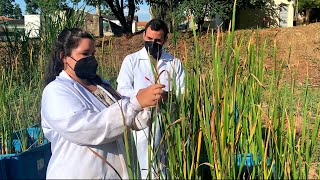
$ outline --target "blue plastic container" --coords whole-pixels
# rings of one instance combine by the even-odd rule
[[[244,161],[244,163],[241,170],[241,175],[248,175],[252,173],[254,166],[258,165],[261,161],[261,159],[259,155],[257,156],[257,160],[254,160],[254,155],[251,153],[249,153],[245,155],[243,154],[235,155],[235,157],[237,164],[237,170],[240,170],[240,167],[243,161]],[[267,165],[268,167],[271,163],[271,159],[269,158],[267,158]],[[274,165],[272,168],[272,172],[274,173],[275,169]]]
[[[244,161],[243,168],[242,166],[241,174],[246,173],[251,173],[255,164],[258,164],[260,162],[260,158],[258,156],[258,162],[254,162],[253,154],[249,153],[245,155],[243,154],[237,155],[235,156],[237,163],[237,168],[240,169],[240,167],[243,161]]]
[[[51,143],[49,143],[47,139],[43,138],[43,135],[40,126],[34,126],[29,128],[18,131],[13,133],[12,148],[17,153],[13,154],[0,155],[0,179],[45,179],[46,175],[47,166],[51,155]],[[21,152],[23,148],[22,148],[21,144],[26,144],[27,151]],[[28,139],[24,139],[25,143],[21,143],[22,139],[22,134]]]

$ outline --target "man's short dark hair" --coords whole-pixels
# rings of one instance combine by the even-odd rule
[[[167,25],[163,20],[157,19],[153,19],[149,21],[146,25],[145,29],[147,30],[149,26],[152,29],[150,30],[157,31],[163,30],[164,34],[164,38],[167,39],[168,30],[168,26]]]

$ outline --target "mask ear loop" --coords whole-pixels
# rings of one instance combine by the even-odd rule
[[[56,58],[57,56],[63,65],[63,70],[66,70],[67,66],[65,65],[67,64],[65,58],[64,53],[62,52],[60,52],[58,56],[56,53]]]
[[[67,66],[69,66],[74,72],[74,68],[73,68],[69,65],[70,64],[66,62]],[[79,62],[76,60],[71,56],[68,57],[72,57],[70,58],[76,62]]]

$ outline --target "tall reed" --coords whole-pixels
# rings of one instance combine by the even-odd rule
[[[274,68],[271,77],[265,74],[264,63],[265,55],[266,39],[261,47],[257,46],[254,34],[250,37],[248,44],[241,44],[245,42],[234,35],[234,20],[226,35],[220,32],[207,34],[209,41],[205,42],[212,45],[210,54],[200,45],[197,33],[193,29],[194,41],[191,56],[186,57],[184,65],[186,72],[185,82],[186,86],[185,91],[180,95],[172,94],[168,102],[158,106],[162,112],[154,111],[153,118],[161,117],[163,133],[161,144],[167,148],[163,155],[166,159],[164,176],[174,179],[184,179],[203,178],[224,179],[245,177],[269,179],[273,178],[277,179],[298,178],[304,179],[308,178],[311,164],[311,154],[319,137],[319,106],[316,114],[308,115],[310,107],[308,97],[308,81],[306,85],[302,121],[303,125],[301,137],[298,135],[294,120],[295,116],[293,97],[296,86],[294,79],[290,83],[291,91],[283,94],[284,85],[280,82],[282,71],[277,67],[276,46],[274,46]],[[155,152],[161,147],[152,149],[154,154],[149,163],[159,164],[160,160],[156,158]],[[244,48],[246,53],[240,56]],[[150,168],[150,174],[156,171]],[[235,8],[232,17],[235,19]],[[266,99],[264,94],[269,94]]]
[[[4,36],[1,37],[1,45],[0,49],[3,54],[0,58],[1,66],[0,71],[1,75],[0,82],[1,86],[0,93],[0,107],[1,111],[0,116],[0,134],[1,154],[14,153],[12,141],[12,133],[18,130],[29,127],[40,122],[40,104],[43,87],[45,69],[49,55],[51,51],[51,46],[56,39],[59,32],[66,27],[82,27],[84,16],[83,11],[76,11],[67,18],[62,13],[54,14],[50,13],[50,14],[43,13],[41,16],[41,26],[39,28],[39,38],[29,38],[28,32],[18,30],[17,28],[9,29],[7,25],[4,28]],[[21,142],[26,142],[27,134],[17,133]],[[27,150],[26,143],[21,143],[22,149]]]

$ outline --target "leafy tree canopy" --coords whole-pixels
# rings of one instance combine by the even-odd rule
[[[299,12],[300,11],[305,10],[311,8],[320,8],[320,0],[299,0],[298,3]]]
[[[202,26],[204,22],[205,18],[214,18],[217,14],[224,19],[231,19],[232,9],[233,11],[234,0],[146,0],[152,8],[156,18],[165,19],[169,19],[171,18],[166,16],[182,17],[187,15],[192,14],[196,23],[198,24],[198,28]],[[237,8],[260,8],[264,6],[267,2],[267,0],[237,0]]]
[[[16,19],[21,19],[22,17],[22,12],[20,6],[17,4],[16,4],[14,0],[1,0],[0,3],[0,15]]]
[[[26,13],[31,14],[45,13],[49,13],[54,12],[58,10],[62,10],[68,8],[66,0],[25,0],[26,4]]]

